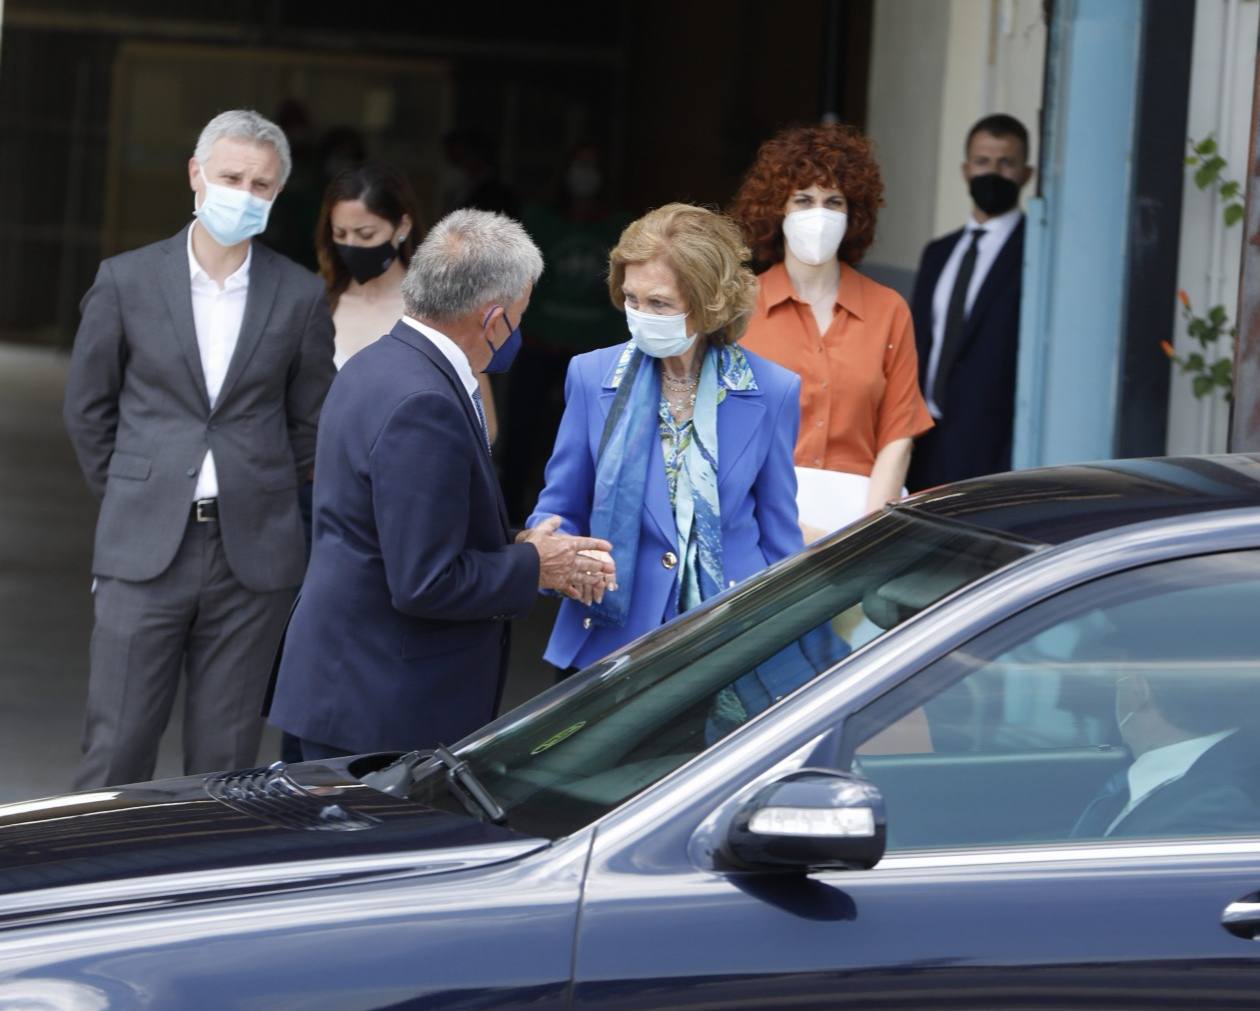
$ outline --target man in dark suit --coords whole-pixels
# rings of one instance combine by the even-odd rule
[[[352,358],[337,376],[321,418],[315,471],[313,544],[309,570],[287,631],[269,714],[272,723],[301,738],[303,758],[311,760],[358,752],[422,748],[459,739],[493,718],[506,668],[509,620],[527,612],[541,587],[583,598],[613,572],[611,562],[581,552],[612,550],[604,540],[555,534],[558,519],[519,534],[512,532],[492,462],[476,374],[506,369],[520,344],[519,321],[542,269],[541,254],[517,222],[492,212],[461,209],[440,220],[415,252],[402,285],[406,315],[389,334]]]
[[[1252,835],[1260,830],[1260,739],[1253,679],[1231,672],[1223,673],[1154,670],[1121,675],[1117,682],[1116,712],[1121,736],[1135,758],[1131,766],[1108,781],[1080,817],[1072,833],[1075,838],[1193,836],[1242,833]]]
[[[1000,114],[984,117],[969,131],[962,171],[973,202],[972,217],[964,228],[929,243],[922,255],[911,304],[919,362],[920,384],[936,426],[916,441],[906,484],[912,490],[1010,469],[1019,327],[1024,224],[1018,196],[1035,170],[1028,163],[1028,136],[1025,127],[1012,116]]]
[[[251,765],[256,757],[268,670],[306,560],[296,487],[312,466],[318,413],[334,373],[332,326],[322,286],[311,273],[255,242],[292,163],[284,133],[255,112],[238,110],[217,115],[202,131],[188,169],[197,220],[172,238],[105,260],[86,298],[70,364],[64,409],[65,422],[89,486],[101,501],[93,563],[95,611],[83,757],[75,785],[86,788],[150,779],[182,671],[186,672],[184,767],[187,774]]]

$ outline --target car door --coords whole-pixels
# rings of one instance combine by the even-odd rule
[[[882,791],[887,806],[888,854],[875,868],[802,875],[724,874],[696,860],[696,820],[681,817],[598,839],[586,884],[575,957],[574,1007],[775,1008],[1253,1008],[1260,975],[1260,772],[1260,551],[1235,551],[1160,562],[1109,575],[1056,594],[1007,618],[850,712],[836,711],[835,747],[824,737],[814,753],[865,776]]]

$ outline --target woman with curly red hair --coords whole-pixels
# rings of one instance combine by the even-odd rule
[[[933,426],[918,384],[917,357],[909,309],[901,295],[857,272],[856,266],[872,243],[884,186],[868,140],[853,128],[835,124],[788,128],[762,145],[735,198],[730,214],[742,225],[756,261],[769,267],[759,276],[759,296],[743,345],[797,373],[801,379],[801,426],[795,450],[800,520],[808,538],[837,528],[901,496],[914,438]]]

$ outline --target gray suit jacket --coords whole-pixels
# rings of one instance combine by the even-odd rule
[[[227,561],[242,585],[259,592],[299,586],[305,565],[304,540],[296,493],[299,477],[313,465],[318,414],[333,376],[333,328],[322,285],[314,274],[255,242],[246,305],[238,342],[214,409],[209,405],[194,324],[185,227],[177,236],[102,261],[94,284],[84,298],[69,371],[64,408],[65,423],[89,486],[101,501],[92,573],[137,582],[155,578],[172,563],[185,531],[200,465],[208,448],[213,451],[219,486],[219,523]]]

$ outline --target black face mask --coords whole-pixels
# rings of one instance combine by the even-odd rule
[[[363,284],[383,274],[389,267],[397,255],[398,250],[390,241],[370,247],[348,245],[335,243],[335,248],[343,263],[356,282]]]
[[[972,177],[969,183],[969,189],[972,200],[982,213],[991,216],[1001,215],[1014,208],[1018,200],[1020,187],[1016,182],[998,173],[990,173]]]

